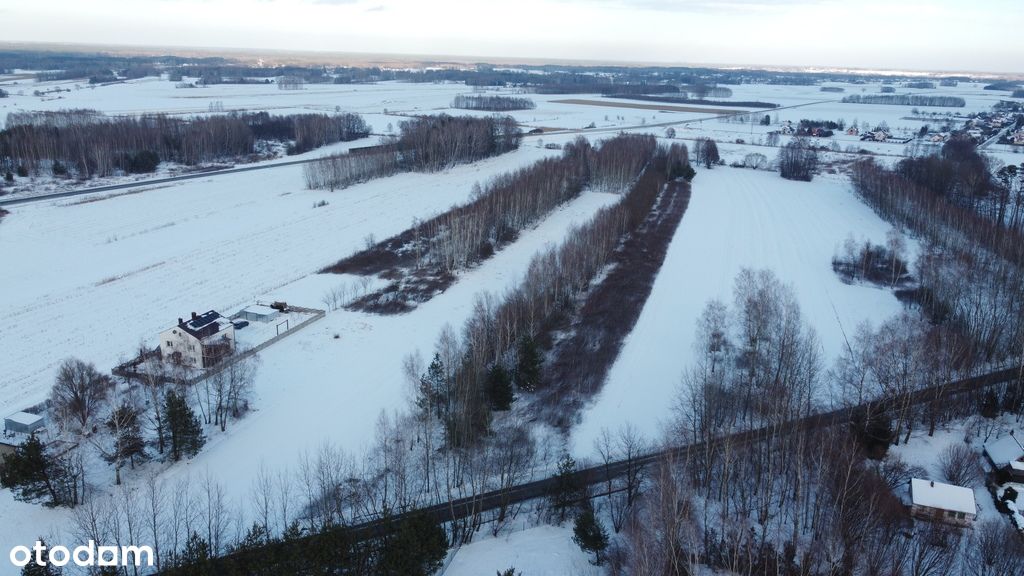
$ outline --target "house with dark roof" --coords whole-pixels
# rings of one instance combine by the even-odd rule
[[[233,352],[235,347],[234,326],[231,321],[213,310],[200,314],[192,313],[191,318],[187,320],[179,318],[178,324],[160,333],[160,350],[163,360],[194,368],[208,368],[214,366]]]

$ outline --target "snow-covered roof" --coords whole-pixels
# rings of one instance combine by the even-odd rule
[[[277,310],[268,306],[263,305],[259,304],[256,304],[248,306],[244,309],[244,312],[256,315],[271,316],[277,314]]]
[[[973,514],[977,513],[974,491],[968,488],[915,478],[911,480],[911,493],[913,504],[924,507]]]
[[[21,411],[22,412],[17,412],[7,417],[6,420],[26,426],[32,426],[42,421],[43,417],[39,415]]]
[[[1024,457],[1024,449],[1014,435],[1008,435],[996,440],[985,444],[984,449],[989,458],[996,466],[1000,467]]]

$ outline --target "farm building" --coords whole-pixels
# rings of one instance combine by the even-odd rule
[[[4,423],[4,427],[7,432],[12,432],[24,434],[29,434],[43,427],[44,423],[44,419],[41,415],[24,412],[17,412],[5,418]]]
[[[956,525],[967,526],[974,522],[977,512],[974,491],[969,488],[915,478],[911,480],[910,493],[912,504],[911,512],[915,516],[924,520],[939,521]]]
[[[235,347],[234,327],[232,322],[215,311],[211,310],[203,314],[192,313],[192,317],[187,321],[180,318],[177,325],[160,333],[160,349],[162,357],[166,360],[195,368],[209,368],[219,363],[222,358],[231,354]]]
[[[1011,434],[985,444],[984,449],[985,456],[996,471],[1006,471],[1012,480],[1019,481],[1024,481],[1024,448],[1011,431]]]
[[[260,322],[268,322],[274,320],[279,314],[279,310],[263,304],[254,304],[243,309],[236,314],[235,318],[251,321]]]

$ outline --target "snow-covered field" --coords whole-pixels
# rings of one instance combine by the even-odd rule
[[[333,193],[304,190],[301,165],[187,181],[90,202],[92,195],[16,206],[0,227],[0,251],[5,255],[4,280],[0,286],[0,309],[4,322],[5,341],[0,361],[0,414],[18,410],[42,400],[52,383],[55,368],[62,359],[73,355],[109,369],[143,342],[153,345],[159,331],[175,323],[177,318],[210,309],[231,312],[265,294],[300,279],[363,247],[369,235],[381,239],[406,229],[415,218],[426,218],[468,198],[474,184],[553,152],[526,146],[516,152],[437,174],[402,174]],[[321,293],[290,299],[297,306],[320,307]]]
[[[821,93],[819,87],[735,85],[733,100],[762,100],[795,107],[772,111],[773,126],[720,122],[713,114],[677,113],[556,103],[566,98],[599,99],[600,95],[530,95],[538,108],[512,113],[526,127],[562,128],[568,131],[526,139],[519,151],[435,174],[401,174],[332,193],[305,190],[300,165],[16,206],[0,225],[0,251],[4,256],[0,285],[3,351],[0,355],[0,417],[45,399],[59,361],[73,355],[107,370],[183,316],[213,308],[228,314],[260,297],[320,309],[325,292],[356,280],[315,271],[364,247],[371,235],[378,241],[468,198],[474,183],[556,153],[537,144],[563,143],[591,124],[590,138],[604,138],[623,128],[663,136],[666,122],[676,122],[679,139],[718,138],[727,162],[757,151],[774,160],[777,150],[756,144],[781,121],[805,118],[868,122],[916,132],[924,121],[907,119],[912,107],[840,104],[844,94],[877,93],[879,85],[845,85],[846,93]],[[881,243],[890,227],[854,197],[842,176],[820,176],[810,184],[784,181],[775,173],[723,167],[698,171],[690,204],[651,295],[604,388],[573,432],[569,443],[577,455],[588,458],[599,430],[630,422],[653,438],[666,417],[681,375],[691,359],[696,318],[711,297],[731,302],[733,281],[740,267],[769,268],[795,289],[805,316],[819,334],[826,363],[837,355],[847,333],[865,318],[878,323],[901,309],[889,290],[842,284],[831,270],[831,258],[848,235]],[[224,482],[230,501],[242,501],[259,469],[294,469],[299,453],[328,442],[355,454],[371,440],[379,413],[405,408],[408,393],[402,370],[402,357],[417,350],[427,356],[445,323],[459,329],[480,291],[498,292],[520,279],[532,255],[617,197],[589,192],[565,205],[479,267],[466,271],[450,289],[406,315],[382,317],[339,310],[264,351],[255,386],[254,411],[212,438],[197,458],[168,467],[162,474],[169,479],[210,474]],[[386,132],[412,113],[467,113],[448,108],[454,95],[471,91],[458,84],[311,85],[299,91],[282,91],[271,85],[227,85],[181,90],[168,80],[150,78],[94,88],[66,83],[0,82],[12,97],[0,101],[0,124],[8,111],[94,108],[114,115],[153,112],[204,114],[219,101],[225,110],[265,110],[276,113],[354,111],[364,115],[376,133]],[[571,528],[541,527],[463,546],[447,574],[488,574],[514,566],[525,574],[596,574],[571,539]],[[53,534],[69,523],[69,512],[16,502],[7,491],[0,493],[0,551],[40,534]],[[907,92],[964,96],[968,108],[926,110],[959,113],[988,109],[1001,95],[966,83],[958,87]],[[843,134],[840,146],[856,145],[897,159],[903,145],[864,143]],[[96,469],[89,478],[100,485],[113,478],[111,469]],[[40,97],[31,93],[59,85],[72,91]],[[306,154],[314,156],[362,143],[341,144]]]
[[[723,167],[699,171],[693,182],[691,201],[636,327],[627,339],[603,389],[573,432],[572,441],[575,453],[584,457],[594,454],[593,442],[603,428],[615,430],[629,421],[650,438],[656,438],[669,413],[683,371],[692,363],[696,322],[707,302],[716,297],[731,306],[734,279],[742,267],[773,269],[780,280],[795,288],[804,317],[818,332],[825,361],[830,363],[842,350],[844,329],[848,334],[865,318],[876,323],[898,313],[901,307],[891,291],[865,285],[844,285],[832,271],[831,260],[849,235],[883,244],[890,227],[854,196],[846,181],[819,177],[810,183],[788,181],[771,172]]]

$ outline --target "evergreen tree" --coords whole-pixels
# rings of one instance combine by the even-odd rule
[[[594,564],[601,565],[603,561],[601,555],[608,546],[609,540],[606,530],[597,519],[589,499],[575,519],[573,541],[585,552],[591,552],[595,554]]]
[[[514,398],[511,378],[508,372],[499,364],[495,364],[489,371],[487,377],[487,386],[488,398],[491,410],[498,411],[505,411],[510,409]]]
[[[116,483],[120,485],[120,469],[126,459],[133,469],[136,459],[145,459],[145,443],[142,436],[138,410],[126,403],[122,403],[111,415],[106,421],[106,425],[113,437],[113,446],[111,451],[104,456],[107,461],[116,465]]]
[[[176,461],[180,460],[183,455],[188,456],[194,455],[201,449],[205,442],[200,422],[193,410],[188,405],[183,395],[174,391],[169,391],[165,397],[164,410],[164,416],[169,436],[171,458]]]
[[[62,569],[48,562],[43,565],[36,564],[34,555],[29,563],[23,567],[20,573],[23,576],[60,576],[62,573]],[[46,543],[41,536],[38,540],[45,547]],[[45,554],[42,560],[46,561]]]
[[[551,498],[552,509],[558,516],[560,522],[564,522],[568,512],[574,507],[581,494],[581,487],[575,475],[577,466],[576,461],[566,453],[558,463],[558,468],[555,478],[555,484]]]
[[[420,390],[417,400],[418,407],[422,410],[435,409],[437,418],[442,419],[448,413],[447,398],[447,382],[444,365],[439,354],[435,353],[431,363],[428,367],[427,373],[421,377]]]
[[[14,453],[4,456],[0,471],[0,487],[12,489],[16,499],[23,501],[34,501],[48,496],[50,500],[48,504],[54,506],[62,505],[64,501],[62,486],[66,475],[62,463],[57,459],[47,454],[41,441],[33,434],[23,443],[16,448]]]
[[[447,553],[448,545],[445,530],[421,513],[402,521],[396,533],[385,541],[379,557],[376,574],[392,576],[428,576],[439,569]]]
[[[525,337],[521,340],[518,352],[518,361],[516,369],[516,382],[521,390],[530,391],[535,391],[540,383],[540,379],[542,358],[533,339],[529,337]]]
[[[185,570],[179,570],[178,573],[196,576],[211,574],[212,570],[210,564],[211,556],[209,544],[196,532],[192,532],[188,539],[182,552],[179,558],[179,565]]]

